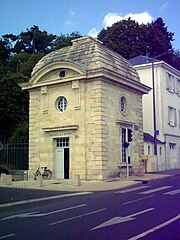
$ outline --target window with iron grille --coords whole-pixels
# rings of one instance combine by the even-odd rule
[[[58,140],[57,138],[56,147],[66,148],[64,147],[69,147],[69,138],[59,138]]]
[[[58,98],[56,102],[56,106],[57,108],[60,112],[64,112],[66,110],[67,106],[67,99],[64,97],[62,96]]]
[[[125,149],[124,144],[126,141],[126,128],[122,128],[122,163],[126,163],[126,147]]]

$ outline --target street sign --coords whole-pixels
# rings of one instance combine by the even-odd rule
[[[154,130],[154,135],[157,135],[155,136],[159,135],[159,130]]]

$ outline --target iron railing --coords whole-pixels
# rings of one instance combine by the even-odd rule
[[[28,154],[29,144],[27,143],[22,142],[20,143],[0,143],[0,164],[8,169],[13,170],[28,170]]]

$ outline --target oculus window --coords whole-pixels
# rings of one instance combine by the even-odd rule
[[[56,101],[56,107],[58,111],[63,112],[66,110],[67,106],[67,99],[63,96],[59,97]]]
[[[120,109],[121,113],[125,113],[126,111],[126,99],[123,95],[120,99]]]

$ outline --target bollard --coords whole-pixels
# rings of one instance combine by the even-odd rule
[[[80,186],[81,185],[80,176],[81,175],[75,175],[74,178],[74,186]]]
[[[42,187],[43,186],[43,182],[42,175],[38,175],[36,178],[36,184],[38,187]]]
[[[12,175],[1,174],[1,184],[8,185],[12,185]]]
[[[24,175],[23,178],[24,176],[24,181],[27,181],[28,179],[28,172],[26,171],[24,171]]]

